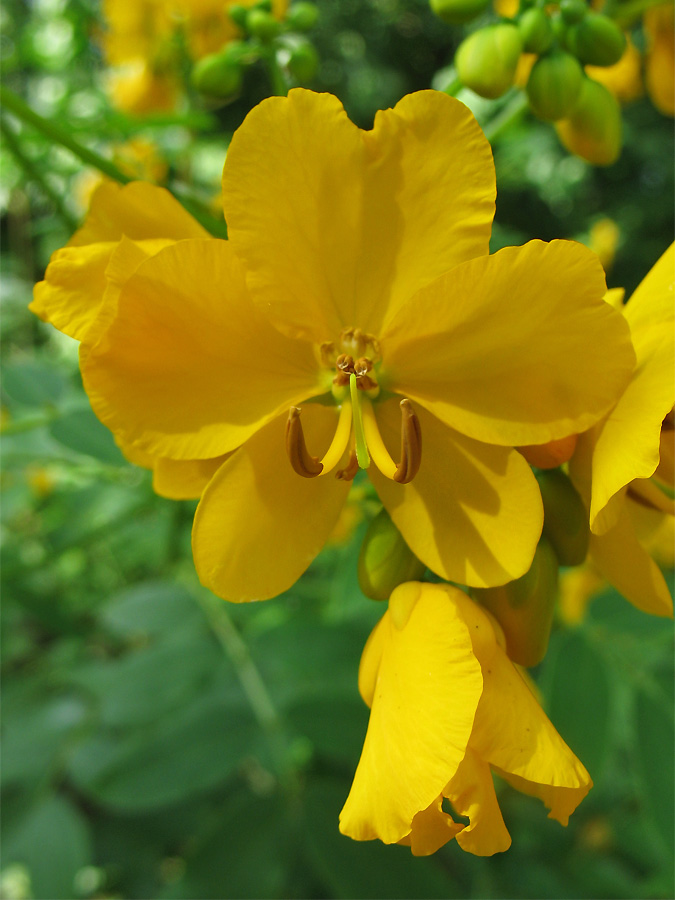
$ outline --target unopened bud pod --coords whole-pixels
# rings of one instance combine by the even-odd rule
[[[609,165],[616,161],[620,153],[622,132],[621,111],[617,100],[604,86],[586,77],[583,81],[581,91],[576,104],[567,118],[556,123],[556,130],[563,145],[571,152],[596,165]]]
[[[517,65],[522,49],[522,42],[516,25],[504,23],[500,23],[479,30],[468,36],[457,49],[455,63],[459,77],[464,85],[485,98],[494,99],[501,96],[512,86]]]
[[[544,657],[548,646],[553,619],[557,590],[558,561],[552,546],[546,538],[542,537],[538,545],[530,570],[520,578],[499,587],[471,591],[472,596],[494,615],[504,631],[507,654],[513,662],[526,667],[536,666]]]
[[[561,119],[568,115],[573,108],[579,96],[583,80],[583,71],[577,59],[572,54],[557,50],[538,59],[531,70],[526,87],[529,103],[533,111],[539,118],[550,121]]]
[[[249,11],[247,7],[241,4],[234,4],[227,8],[227,12],[232,20],[240,29],[245,30],[246,28],[246,22]]]
[[[490,4],[490,0],[430,0],[430,5],[433,12],[440,18],[447,23],[453,25],[458,25],[471,21],[487,9]]]
[[[537,476],[544,506],[544,520],[543,533],[551,543],[560,564],[566,566],[580,565],[587,556],[590,534],[588,516],[582,500],[568,476],[559,469],[539,472]]]
[[[243,79],[241,66],[224,53],[207,55],[199,60],[192,69],[191,78],[192,83],[197,90],[206,95],[226,99],[238,94],[241,88]]]
[[[317,52],[313,45],[307,40],[303,39],[302,41],[294,45],[291,51],[287,66],[289,71],[298,82],[302,84],[309,82],[315,75],[318,68],[319,60]]]
[[[518,27],[525,52],[541,55],[547,51],[553,42],[553,28],[549,17],[543,9],[537,7],[526,10],[522,15],[518,23]]]
[[[315,4],[308,2],[298,2],[291,5],[286,16],[286,24],[291,30],[303,32],[309,31],[316,25],[319,15],[319,10]]]
[[[563,19],[567,24],[572,25],[581,21],[588,12],[588,7],[584,0],[561,0],[560,5],[560,12]]]
[[[425,567],[410,550],[384,508],[371,522],[364,538],[358,562],[358,576],[361,589],[365,595],[375,600],[387,600],[398,585],[405,582],[419,580],[425,571]]]
[[[568,46],[581,62],[585,64],[607,67],[616,64],[622,56],[626,47],[626,38],[620,27],[613,21],[600,13],[590,13],[581,21],[571,29],[568,35]]]
[[[249,10],[246,20],[246,28],[249,33],[263,41],[270,41],[279,33],[281,26],[271,13],[258,7]]]

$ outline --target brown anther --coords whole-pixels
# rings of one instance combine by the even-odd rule
[[[337,357],[336,366],[340,371],[350,374],[354,372],[354,360],[352,356],[348,354],[342,353]]]
[[[421,462],[422,442],[419,421],[409,400],[404,398],[400,403],[402,417],[401,428],[401,456],[394,475],[393,480],[401,484],[406,484],[412,481],[418,471]]]
[[[320,348],[321,363],[327,368],[331,368],[335,365],[336,357],[336,352],[335,344],[330,341],[321,343]]]
[[[351,448],[349,459],[347,466],[337,471],[335,476],[338,480],[351,481],[353,480],[359,469],[358,461],[355,450]]]
[[[357,389],[362,390],[372,390],[378,387],[377,383],[371,378],[367,375],[357,375]]]
[[[286,427],[286,450],[292,467],[297,474],[303,477],[310,478],[318,476],[323,471],[323,465],[317,458],[310,455],[307,449],[300,419],[301,410],[296,407],[291,407]]]
[[[366,374],[372,370],[373,366],[372,360],[367,357],[362,357],[353,362],[353,371],[358,377]]]

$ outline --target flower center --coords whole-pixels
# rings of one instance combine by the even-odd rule
[[[352,480],[360,468],[369,468],[372,459],[379,470],[387,477],[402,484],[412,481],[418,471],[421,460],[421,433],[418,419],[409,400],[401,399],[401,442],[400,463],[395,463],[388,452],[380,433],[373,406],[380,393],[380,386],[377,380],[377,369],[381,359],[380,345],[376,337],[351,327],[343,331],[338,342],[327,342],[321,345],[320,354],[323,365],[335,372],[332,383],[332,393],[339,410],[338,423],[331,444],[322,459],[311,455],[307,449],[300,419],[300,408],[291,407],[286,432],[286,447],[290,462],[297,474],[309,478],[328,473],[336,466],[349,447],[348,464],[337,471],[336,478],[343,480]]]

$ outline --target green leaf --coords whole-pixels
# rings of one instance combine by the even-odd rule
[[[635,702],[636,753],[639,777],[643,788],[646,814],[655,825],[655,830],[663,844],[667,869],[672,875],[673,857],[673,847],[675,843],[675,786],[674,765],[675,759],[673,706],[663,698],[643,691],[637,691]]]
[[[239,787],[223,806],[217,827],[186,860],[187,866],[185,874],[181,880],[161,893],[163,900],[182,898],[220,899],[224,897],[249,898],[276,898],[287,895],[281,891],[291,860],[288,850],[289,830],[280,796],[276,794],[261,797]]]
[[[546,710],[554,726],[587,768],[592,778],[597,781],[601,776],[608,749],[610,714],[610,694],[607,668],[604,662],[580,631],[571,631],[563,635],[552,645],[544,664],[543,684],[547,700]]]
[[[65,386],[65,381],[63,377],[56,369],[41,363],[32,361],[10,364],[4,367],[2,373],[2,388],[10,400],[25,406],[34,407],[41,407],[54,405],[62,394]]]
[[[71,759],[69,765],[70,775],[78,786],[97,802],[120,811],[142,812],[176,803],[213,788],[227,779],[237,767],[243,757],[254,752],[259,733],[257,726],[247,708],[225,695],[229,686],[216,683],[210,692],[198,699],[194,699],[153,725],[120,735],[112,731],[101,731],[81,746]]]
[[[113,596],[102,611],[100,618],[101,624],[112,632],[120,636],[133,638],[155,636],[204,619],[201,610],[188,591],[176,582],[158,580],[141,583]]]
[[[112,434],[97,418],[91,409],[87,407],[68,412],[53,422],[49,428],[52,437],[68,448],[106,463],[118,465],[123,465],[125,461],[121,452],[116,445]]]
[[[90,837],[86,821],[80,813],[71,803],[56,795],[50,795],[14,821],[3,821],[3,867],[18,863],[27,866],[31,881],[31,896],[37,900],[71,900],[75,895],[74,879],[78,871],[91,863]]]

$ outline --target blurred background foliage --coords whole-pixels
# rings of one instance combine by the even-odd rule
[[[54,141],[5,112],[1,155],[3,419],[2,526],[3,803],[1,895],[8,898],[451,898],[667,898],[673,896],[673,687],[671,623],[642,616],[610,589],[595,597],[584,620],[573,627],[559,620],[548,655],[534,674],[553,723],[588,767],[596,786],[565,829],[547,820],[540,804],[500,785],[500,803],[514,840],[511,851],[490,859],[473,858],[451,843],[429,859],[414,859],[406,848],[354,843],[338,833],[337,822],[360,752],[368,716],[355,688],[360,649],[383,608],[360,593],[355,564],[364,528],[378,507],[372,498],[350,506],[332,543],[293,590],[273,601],[241,607],[222,604],[197,584],[190,555],[190,526],[195,503],[168,501],[153,495],[149,473],[128,466],[105,428],[96,420],[81,389],[75,343],[37,320],[25,308],[52,252],[65,243],[86,210],[87,197],[99,175]],[[101,12],[95,0],[4,0],[0,15],[3,82],[37,111],[128,173],[162,182],[204,211],[214,210],[228,137],[249,109],[269,92],[263,72],[251,70],[240,98],[219,108],[194,95],[177,111],[131,116],[113,108],[107,96],[100,46]],[[524,115],[508,116],[509,98],[492,104],[462,92],[482,122],[492,124],[499,191],[493,249],[535,238],[575,237],[603,251],[610,284],[633,289],[673,238],[673,125],[643,97],[624,108],[625,142],[619,162],[603,170],[564,152],[550,126]],[[309,87],[336,92],[357,124],[369,128],[376,109],[393,105],[405,92],[429,87],[436,71],[449,63],[463,33],[433,17],[425,0],[324,0],[312,39],[321,62]],[[509,127],[493,127],[506,108]]]

